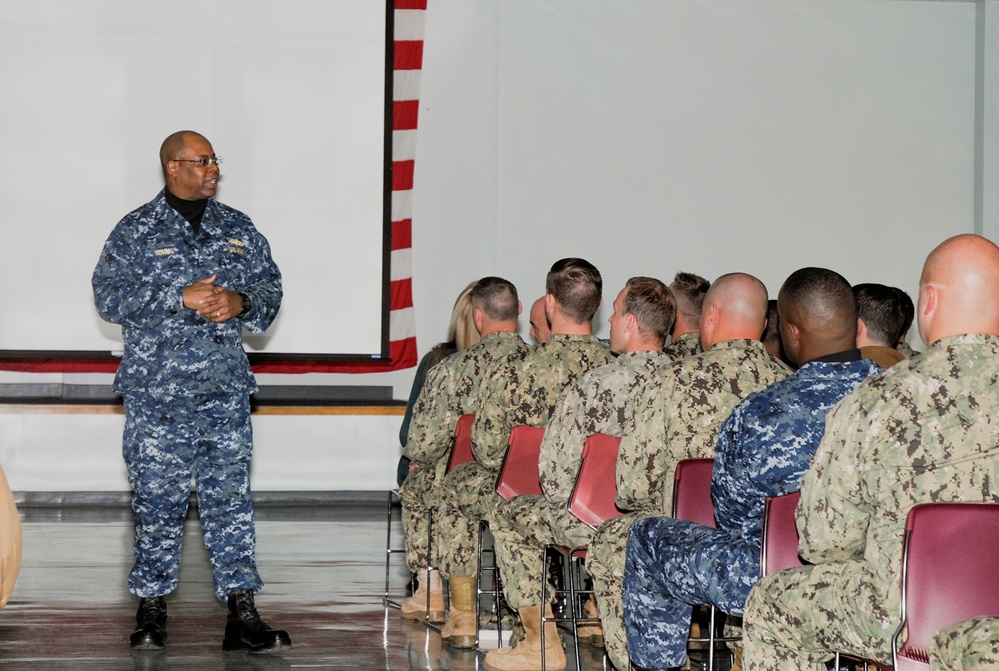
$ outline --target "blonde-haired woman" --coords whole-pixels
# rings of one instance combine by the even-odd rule
[[[432,367],[454,353],[465,349],[481,341],[481,336],[475,326],[470,294],[479,280],[475,280],[467,285],[455,301],[447,333],[447,340],[436,345],[421,359],[414,378],[399,436],[401,446],[405,449],[413,408],[425,381],[427,373]],[[406,457],[402,456],[399,461],[397,473],[397,481],[400,486],[410,472],[410,462]]]

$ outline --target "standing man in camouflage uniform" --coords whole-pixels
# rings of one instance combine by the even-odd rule
[[[765,324],[768,297],[765,286],[755,277],[739,273],[721,276],[706,293],[700,321],[700,339],[705,353],[676,361],[661,370],[658,379],[649,382],[636,400],[634,425],[622,439],[617,465],[617,507],[632,512],[605,522],[595,534],[589,548],[587,566],[594,583],[608,656],[618,669],[628,669],[627,643],[623,623],[622,587],[628,528],[632,522],[646,516],[671,514],[674,468],[684,458],[713,457],[718,428],[734,407],[748,395],[787,377],[789,370],[766,351],[759,339]]]
[[[539,620],[544,599],[541,587],[544,547],[552,543],[576,547],[588,544],[594,530],[569,513],[568,506],[587,437],[595,433],[621,436],[633,413],[633,400],[636,393],[659,368],[669,362],[662,348],[675,314],[675,301],[669,290],[661,281],[645,277],[630,278],[614,302],[610,323],[611,350],[620,356],[613,362],[588,371],[562,394],[546,430],[539,461],[539,472],[544,495],[519,496],[502,502],[490,522],[507,604],[521,612],[522,619],[533,619],[524,612],[531,609]],[[485,660],[489,668],[506,671],[541,668],[540,640],[531,639],[540,632],[527,631],[527,638],[515,647],[489,651]],[[555,669],[565,657],[558,636],[546,636],[546,663]],[[579,639],[603,645],[599,625],[579,626]]]
[[[128,580],[130,592],[140,597],[136,630],[131,636],[132,649],[161,649],[166,639],[166,596],[177,588],[182,540],[193,474],[205,544],[213,567],[215,595],[228,603],[229,613],[223,644],[226,649],[246,649],[254,653],[276,652],[291,645],[287,632],[267,628],[257,614],[252,596],[263,586],[255,565],[255,535],[248,469],[252,450],[249,397],[257,388],[240,340],[242,327],[261,333],[275,320],[282,297],[281,275],[271,256],[268,243],[246,215],[214,200],[219,176],[219,161],[208,139],[193,131],[181,131],[166,137],[159,154],[167,188],[149,203],[126,215],[110,234],[92,278],[96,307],[103,319],[122,326],[124,353],[113,388],[124,397],[125,421],[123,452],[133,493],[135,563]]]
[[[712,488],[717,528],[666,517],[651,517],[637,521],[630,527],[624,578],[624,605],[630,657],[641,668],[668,668],[681,665],[685,658],[693,605],[710,604],[729,614],[741,616],[749,590],[759,578],[761,524],[765,498],[796,491],[825,430],[825,417],[830,408],[865,379],[882,370],[856,350],[857,311],[853,293],[847,280],[833,271],[807,267],[792,274],[780,289],[778,306],[785,353],[799,369],[793,375],[745,398],[722,424],[718,434]]]
[[[695,274],[686,272],[678,272],[669,287],[675,298],[677,307],[674,323],[670,336],[670,343],[664,348],[670,360],[676,360],[702,353],[700,341],[699,324],[704,298],[710,287],[709,281]]]
[[[463,414],[475,412],[479,404],[479,393],[485,371],[502,358],[525,351],[527,346],[516,332],[521,307],[516,289],[509,281],[496,277],[484,277],[476,283],[469,296],[472,304],[474,323],[482,338],[479,343],[447,358],[428,372],[427,379],[415,404],[404,455],[412,461],[413,467],[400,490],[408,567],[418,575],[419,586],[414,595],[402,603],[403,618],[423,620],[427,616],[431,622],[444,622],[443,597],[438,569],[428,571],[428,567],[436,566],[436,557],[431,557],[429,533],[436,524],[430,520],[440,500],[440,486],[445,474],[451,441],[458,420]],[[451,590],[452,620],[463,612],[475,610],[466,601],[473,597],[457,588]]]
[[[826,433],[803,480],[797,515],[800,555],[815,565],[778,572],[760,580],[749,594],[744,618],[745,667],[753,671],[816,669],[837,650],[891,665],[891,637],[899,624],[899,566],[906,516],[917,503],[947,501],[999,501],[996,473],[999,451],[996,409],[999,405],[999,246],[977,235],[961,235],[943,242],[927,257],[921,277],[917,313],[920,334],[929,347],[925,352],[865,381],[829,413]]]
[[[546,279],[546,310],[553,334],[546,343],[501,360],[486,373],[473,428],[473,451],[476,461],[460,465],[445,477],[439,516],[441,568],[448,577],[452,592],[473,592],[477,569],[476,546],[480,520],[489,521],[501,499],[496,492],[496,481],[506,450],[510,430],[517,425],[546,426],[560,394],[584,372],[612,361],[612,353],[592,335],[592,320],[601,303],[602,281],[598,270],[584,259],[568,258],[555,262]],[[448,623],[442,631],[442,638],[453,646],[471,647],[475,637],[474,619],[462,618]],[[528,630],[539,622],[526,621],[523,626]]]

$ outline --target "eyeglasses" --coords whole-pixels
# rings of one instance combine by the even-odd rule
[[[208,167],[213,164],[217,165],[221,165],[223,161],[222,157],[213,156],[197,159],[172,159],[172,161],[179,162],[190,162],[202,167]]]

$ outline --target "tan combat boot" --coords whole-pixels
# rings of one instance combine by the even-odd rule
[[[542,607],[538,605],[519,609],[521,620],[525,630],[525,639],[515,647],[490,650],[485,657],[485,667],[492,671],[540,671],[542,667],[541,624]],[[545,645],[544,652],[545,670],[550,671],[563,671],[566,667],[566,656],[555,623],[548,621],[545,625]],[[545,615],[551,618],[552,612],[550,605],[545,605]]]
[[[577,634],[579,643],[588,645],[600,648],[604,648],[604,637],[601,622],[590,623],[577,625]],[[594,597],[586,601],[584,607],[584,617],[590,619],[599,619],[599,614]]]
[[[417,573],[418,587],[415,593],[410,597],[404,600],[401,605],[401,614],[404,619],[423,621],[424,620],[435,623],[443,622],[445,617],[443,595],[439,571],[430,569],[428,581],[428,570],[424,568]],[[429,609],[428,606],[428,591],[429,593]]]
[[[450,609],[448,621],[441,630],[441,639],[454,648],[469,649],[474,648],[477,634],[475,612],[475,598],[476,586],[474,577],[449,577]]]

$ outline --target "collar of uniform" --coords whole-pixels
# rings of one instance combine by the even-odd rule
[[[752,339],[732,339],[721,341],[713,345],[709,350],[728,349],[761,349],[765,350],[761,341]]]
[[[999,351],[999,335],[993,334],[961,334],[942,338],[927,348],[927,352],[936,349],[940,349],[958,346],[988,346]]]

